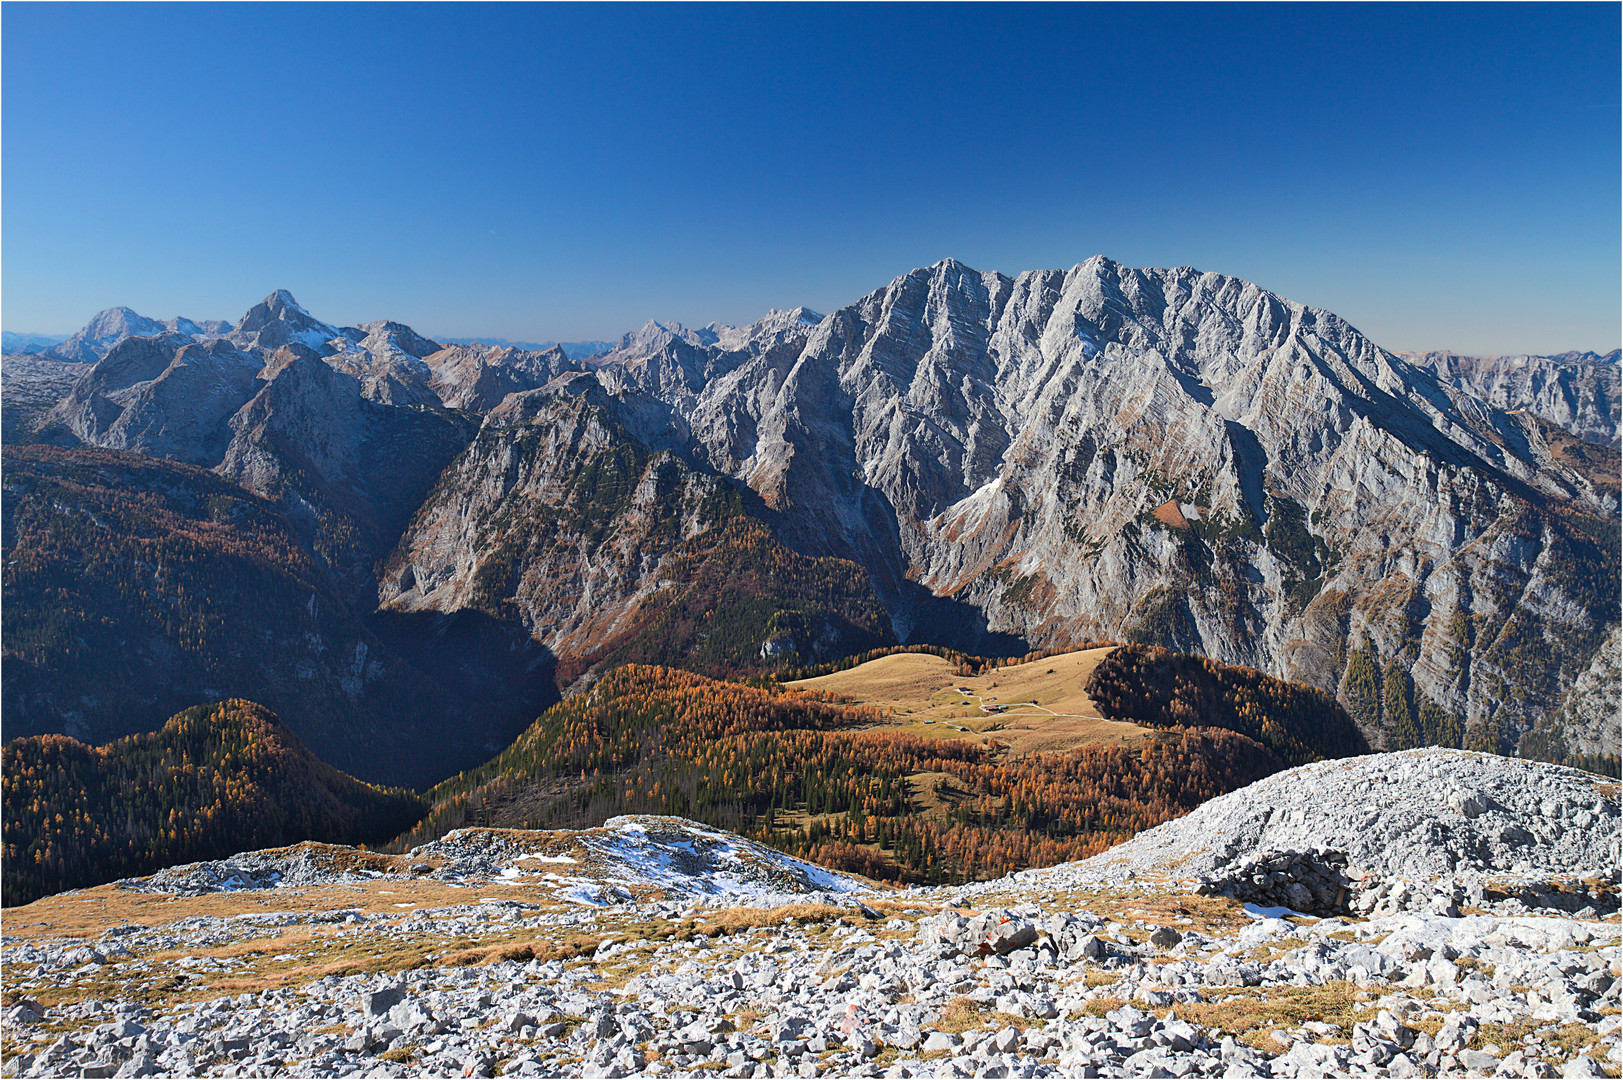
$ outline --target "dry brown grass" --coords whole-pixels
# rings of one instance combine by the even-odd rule
[[[430,966],[438,942],[413,946],[399,947],[369,956],[360,956],[318,964],[301,965],[296,963],[259,972],[221,978],[209,983],[205,989],[214,993],[254,992],[317,980],[330,975],[340,977],[362,974],[393,973]]]
[[[887,713],[887,720],[876,727],[939,738],[978,738],[990,732],[1014,754],[1057,752],[1092,743],[1137,741],[1151,734],[1146,728],[1104,719],[1084,688],[1096,664],[1112,650],[1108,647],[1063,654],[974,676],[960,677],[946,659],[928,654],[898,654],[880,658],[848,670],[788,685],[831,691]],[[1005,705],[1009,711],[985,713],[982,705]],[[954,726],[969,728],[967,732],[954,731]]]
[[[1364,995],[1350,982],[1341,980],[1314,987],[1284,987],[1239,991],[1234,999],[1228,1001],[1183,1003],[1177,1006],[1178,1015],[1183,1019],[1233,1035],[1239,1041],[1258,1049],[1279,1050],[1278,1045],[1266,1042],[1274,1031],[1295,1028],[1308,1021],[1320,1021],[1339,1025],[1343,1031],[1350,1031],[1352,1024],[1369,1018],[1374,1012],[1365,1006]]]
[[[334,927],[318,926],[291,926],[275,935],[247,940],[220,947],[161,951],[146,957],[153,962],[167,962],[189,957],[224,960],[241,959],[266,955],[287,953],[299,947],[314,945],[318,947],[335,938],[338,932]]]
[[[866,905],[886,917],[902,918],[914,922],[920,919],[940,912],[943,906],[939,904],[875,899],[865,899]]]
[[[707,921],[729,933],[771,926],[804,925],[836,919],[853,914],[852,910],[830,904],[792,903],[768,909],[740,908],[727,910],[708,917]]]
[[[594,953],[606,938],[584,935],[568,935],[562,940],[535,939],[525,942],[507,942],[448,953],[440,959],[437,966],[464,967],[480,966],[509,961],[524,962],[538,960],[544,963],[561,960],[574,960]]]
[[[28,905],[5,909],[5,935],[25,939],[63,936],[94,938],[114,927],[126,925],[154,927],[192,916],[227,918],[249,913],[280,912],[300,913],[348,909],[406,916],[414,910],[468,904],[484,898],[523,901],[551,911],[565,906],[548,886],[504,885],[477,891],[419,878],[384,878],[354,884],[229,892],[187,897],[131,891],[109,884],[43,898]]]
[[[1176,500],[1170,500],[1154,508],[1152,513],[1158,520],[1170,527],[1178,529],[1186,529],[1190,527],[1189,523],[1181,511],[1179,504]]]
[[[1087,910],[1103,919],[1123,923],[1129,928],[1123,932],[1136,940],[1146,938],[1156,927],[1167,926],[1181,932],[1196,931],[1211,936],[1223,936],[1251,922],[1241,903],[1228,897],[1185,894],[1145,893],[1141,894],[1122,891],[1068,895],[1061,903],[1075,909]],[[1138,921],[1146,922],[1146,929],[1133,929],[1130,925]]]
[[[935,1029],[952,1034],[960,1034],[964,1031],[981,1027],[986,1017],[984,1006],[970,998],[961,996],[952,1000],[940,1010],[940,1018]]]
[[[1127,999],[1118,997],[1097,997],[1086,1002],[1083,1008],[1084,1012],[1096,1018],[1103,1018],[1105,1014],[1130,1003]]]
[[[1547,1027],[1550,1022],[1528,1018],[1500,1024],[1483,1024],[1472,1037],[1468,1045],[1472,1049],[1483,1049],[1493,1043],[1507,1050],[1522,1046],[1526,1037]],[[1541,1035],[1545,1042],[1559,1048],[1559,1058],[1549,1059],[1565,1061],[1593,1047],[1601,1038],[1595,1026],[1579,1023],[1564,1024],[1554,1032]]]

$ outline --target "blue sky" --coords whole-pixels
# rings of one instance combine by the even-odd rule
[[[1619,18],[1617,5],[1053,6],[61,5],[11,3],[0,12],[0,317],[8,330],[67,332],[114,303],[158,317],[233,318],[277,286],[332,323],[395,317],[429,333],[565,340],[612,337],[647,320],[747,322],[774,305],[836,309],[914,267],[948,256],[1003,272],[1073,265],[1098,252],[1132,265],[1190,265],[1245,277],[1288,297],[1338,311],[1386,347],[1498,352],[1615,348],[1620,342]]]

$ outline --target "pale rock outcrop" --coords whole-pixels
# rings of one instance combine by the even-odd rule
[[[199,342],[182,334],[166,332],[155,336],[125,338],[79,378],[65,398],[47,418],[63,425],[84,443],[210,466],[218,462],[230,438],[229,420],[251,395],[263,363],[222,338]]]
[[[1107,636],[1150,639],[1338,690],[1352,650],[1367,643],[1382,665],[1397,662],[1420,695],[1473,727],[1511,738],[1557,705],[1567,677],[1523,659],[1528,645],[1587,658],[1618,617],[1615,590],[1589,594],[1573,583],[1603,572],[1598,548],[1539,508],[1553,499],[1599,523],[1615,514],[1618,500],[1543,451],[1529,419],[1508,415],[1380,349],[1335,315],[1290,302],[1244,281],[1190,269],[1134,270],[1099,257],[1066,271],[1032,271],[1011,279],[947,261],[913,272],[809,327],[799,319],[725,351],[705,333],[650,324],[598,362],[603,384],[668,405],[667,432],[692,437],[691,454],[752,488],[773,512],[778,533],[806,552],[851,557],[867,569],[903,640],[942,637],[938,598],[949,597],[984,615],[988,626],[1039,646]],[[1148,511],[1172,498],[1188,508],[1189,529],[1165,525]]]
[[[476,438],[446,471],[385,566],[379,589],[380,603],[391,611],[451,611],[473,609],[518,618],[534,637],[559,655],[584,653],[609,638],[656,587],[658,572],[674,545],[710,526],[701,507],[720,481],[697,472],[669,452],[645,450],[616,419],[613,404],[591,374],[568,373],[541,388],[509,396],[486,419]]]
[[[1619,349],[1602,355],[1590,352],[1549,355],[1466,356],[1444,351],[1396,354],[1418,367],[1430,368],[1446,383],[1505,411],[1527,410],[1587,440],[1616,445],[1619,440],[1620,407],[1623,402],[1623,369],[1619,365]]]
[[[356,328],[339,329],[314,318],[284,289],[279,289],[252,308],[236,323],[228,337],[238,346],[274,350],[294,343],[319,351],[331,351],[330,343],[339,338],[358,342],[364,335]]]

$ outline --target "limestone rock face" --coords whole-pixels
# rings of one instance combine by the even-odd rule
[[[443,612],[486,605],[484,589],[511,556],[487,522],[559,514],[585,495],[567,485],[598,456],[630,471],[612,482],[666,494],[627,502],[557,534],[571,556],[529,550],[501,601],[541,640],[582,643],[615,625],[620,605],[645,594],[663,556],[648,536],[690,536],[707,522],[693,507],[704,491],[740,490],[777,539],[805,555],[847,558],[864,568],[898,638],[1009,652],[1103,638],[1149,641],[1249,665],[1339,694],[1378,747],[1435,739],[1505,749],[1558,707],[1618,624],[1616,455],[1618,393],[1616,357],[1406,359],[1381,349],[1340,318],[1237,279],[1190,269],[1134,269],[1098,257],[1071,268],[1002,276],[948,260],[909,273],[834,314],[779,310],[746,327],[647,324],[601,355],[435,343],[394,322],[342,328],[318,321],[281,290],[250,310],[222,341],[169,329],[124,340],[98,359],[51,414],[69,438],[199,463],[280,499],[318,535],[331,535],[357,583],[393,550],[379,595],[386,606]],[[86,341],[148,326],[131,313],[83,332]]]
[[[562,373],[579,370],[581,365],[569,359],[561,347],[555,346],[542,350],[527,350],[473,345],[448,347],[424,358],[430,373],[428,387],[445,407],[485,413],[497,407],[508,394],[537,389]]]
[[[228,421],[252,394],[262,361],[223,339],[197,341],[183,334],[165,332],[155,336],[126,338],[83,374],[50,416],[84,443],[114,449],[124,449],[206,466],[217,463],[230,437]]]
[[[238,346],[274,350],[293,343],[321,351],[330,351],[329,343],[338,338],[355,341],[363,336],[359,330],[351,328],[342,331],[313,317],[285,289],[278,289],[243,315],[228,336]]]
[[[624,620],[655,587],[656,575],[674,545],[711,525],[702,506],[721,481],[696,471],[667,451],[651,451],[631,437],[616,417],[616,408],[592,375],[574,372],[532,391],[511,395],[489,415],[472,444],[450,465],[387,562],[379,588],[380,603],[389,610],[451,612],[473,609],[501,618],[517,618],[533,636],[559,655],[583,653],[614,635]]]
[[[313,352],[296,344],[280,348],[258,374],[258,391],[228,419],[231,438],[214,471],[285,505],[296,520],[303,520],[320,553],[358,589],[370,590],[371,564],[389,549],[442,470],[470,440],[476,427],[466,419],[439,409],[403,408],[363,397],[361,380],[335,368]]]
[[[801,320],[731,338],[651,324],[598,362],[605,387],[637,392],[670,408],[663,434],[761,495],[780,534],[804,551],[852,558],[867,569],[902,639],[941,638],[941,599],[984,617],[986,628],[1040,646],[1108,636],[1158,641],[1348,694],[1352,653],[1365,651],[1420,727],[1446,713],[1504,742],[1548,712],[1617,618],[1616,588],[1588,586],[1607,561],[1584,531],[1545,511],[1556,503],[1597,524],[1616,514],[1617,496],[1551,455],[1531,418],[1507,414],[1379,348],[1333,314],[1287,301],[1241,280],[1190,270],[1134,270],[1098,257],[1067,271],[1033,271],[1012,279],[946,261],[909,274],[809,327]],[[1379,687],[1361,716],[1376,741],[1406,725],[1403,706],[1386,707]],[[1531,664],[1533,647],[1560,659]]]
[[[330,342],[337,350],[324,358],[331,366],[360,380],[361,394],[369,399],[387,404],[422,405],[439,404],[439,398],[426,386],[433,374],[423,358],[442,349],[438,343],[422,337],[403,324],[380,320],[363,324],[356,329],[364,335],[357,341],[342,337]]]
[[[0,359],[0,380],[4,381],[0,394],[0,442],[13,445],[38,439],[36,432],[44,419],[68,393],[90,365],[64,361],[43,355],[17,352],[4,354]]]
[[[1620,403],[1623,399],[1623,369],[1619,365],[1619,349],[1602,355],[1590,352],[1544,356],[1522,355],[1482,357],[1460,355],[1448,352],[1397,353],[1415,366],[1432,369],[1443,381],[1502,410],[1527,410],[1587,440],[1616,445],[1620,438]]]

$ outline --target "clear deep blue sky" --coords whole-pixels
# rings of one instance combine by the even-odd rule
[[[1620,339],[1620,42],[1618,5],[1265,6],[729,6],[11,5],[0,11],[2,319],[7,330],[68,332],[102,307],[125,303],[148,315],[232,319],[277,286],[332,323],[395,317],[429,333],[565,340],[612,337],[647,320],[747,322],[774,305],[834,310],[914,267],[951,255],[981,270],[1068,267],[1098,252],[1132,265],[1190,265],[1245,277],[1286,296],[1340,312],[1386,347],[1496,352],[1616,348]]]

